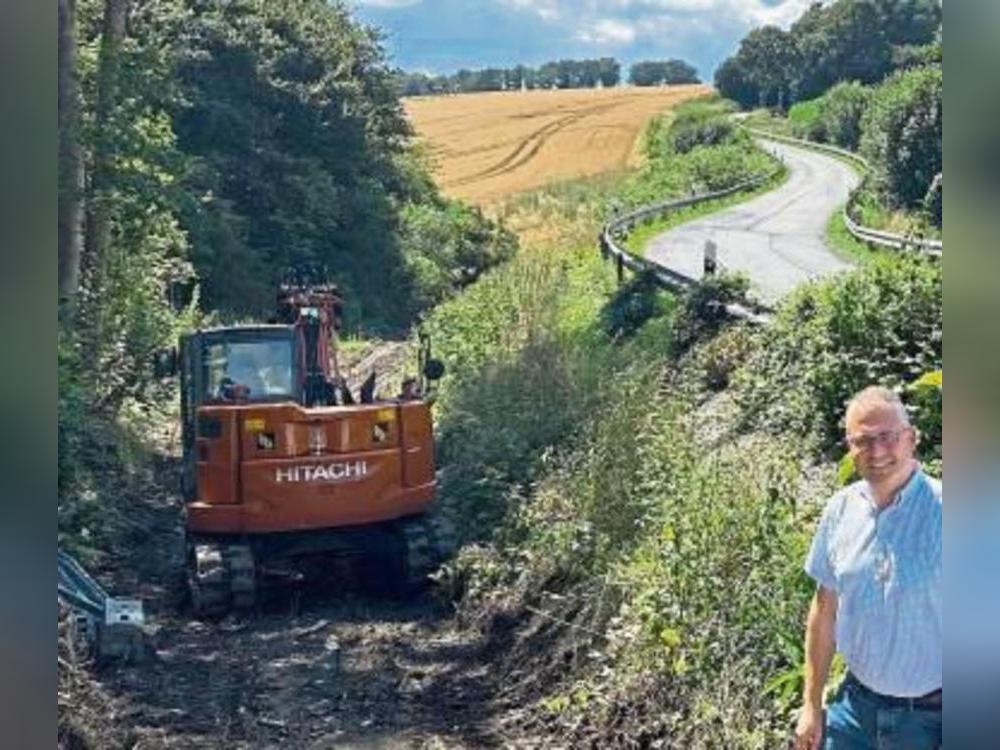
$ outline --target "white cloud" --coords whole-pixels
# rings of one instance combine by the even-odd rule
[[[629,44],[636,39],[636,29],[632,24],[619,20],[604,18],[595,21],[578,29],[577,37],[586,42],[598,44]]]
[[[362,6],[367,6],[379,8],[389,8],[387,9],[406,7],[420,3],[423,0],[354,0],[357,5]]]
[[[596,42],[630,43],[642,29],[660,26],[664,18],[672,19],[671,27],[677,32],[683,32],[683,18],[701,19],[709,23],[722,21],[724,25],[734,22],[750,27],[771,23],[787,28],[814,0],[781,0],[769,2],[762,0],[492,0],[515,10],[529,12],[552,24],[561,23],[579,39]],[[364,0],[368,2],[391,3],[407,3],[415,0]]]

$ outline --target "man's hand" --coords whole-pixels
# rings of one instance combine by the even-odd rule
[[[820,750],[820,744],[822,740],[824,724],[824,714],[823,709],[808,705],[802,708],[796,727],[794,742],[794,750]]]
[[[807,620],[805,647],[806,656],[803,701],[803,708],[798,720],[795,735],[794,750],[819,750],[824,728],[823,694],[835,648],[835,629],[837,605],[836,593],[819,585],[811,604]]]

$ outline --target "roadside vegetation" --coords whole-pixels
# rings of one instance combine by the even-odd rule
[[[625,241],[626,248],[641,256],[647,243],[653,236],[685,221],[717,211],[775,187],[787,177],[787,173],[776,159],[757,148],[749,135],[735,124],[729,116],[734,110],[733,104],[717,96],[710,96],[684,103],[666,115],[651,121],[644,136],[644,163],[642,169],[619,185],[617,194],[607,199],[610,211],[623,212],[645,204],[729,188],[756,176],[772,175],[764,184],[735,194],[678,210],[640,224],[631,231]]]
[[[831,5],[810,7],[787,33],[770,26],[755,30],[745,37],[737,53],[723,64],[715,74],[718,90],[747,107],[769,107],[753,113],[747,123],[779,134],[835,145],[865,157],[871,169],[848,207],[852,217],[862,225],[905,235],[940,238],[942,226],[942,109],[943,87],[940,4],[935,0],[912,0],[902,4],[876,0],[839,0]]]
[[[442,504],[458,526],[465,547],[439,575],[440,590],[454,601],[459,619],[500,643],[490,672],[504,680],[506,697],[524,708],[524,727],[579,745],[768,748],[783,744],[801,680],[801,626],[811,589],[800,565],[823,498],[850,475],[837,440],[840,411],[851,392],[875,380],[900,388],[924,435],[920,448],[930,469],[941,472],[941,265],[919,258],[885,258],[826,283],[807,285],[780,306],[775,324],[762,330],[724,320],[713,302],[739,296],[747,282],[722,275],[687,297],[665,294],[642,276],[620,286],[593,246],[599,225],[616,212],[672,196],[725,188],[775,165],[726,119],[731,107],[718,99],[689,104],[648,128],[645,166],[637,173],[560,184],[512,200],[493,217],[439,196],[410,140],[389,71],[373,33],[354,24],[340,2],[144,3],[124,25],[119,3],[87,0],[59,28],[79,57],[60,91],[61,113],[60,291],[58,539],[101,572],[128,548],[153,557],[171,553],[149,543],[149,500],[164,491],[170,457],[151,455],[150,444],[169,445],[177,418],[173,385],[154,376],[153,355],[196,324],[269,313],[275,285],[287,267],[330,268],[348,296],[350,349],[366,351],[359,321],[377,333],[400,331],[421,311],[447,371],[436,405]],[[60,741],[66,746],[122,746],[107,700],[81,670],[61,668]],[[899,120],[882,113],[871,120],[887,128]]]
[[[724,277],[688,299],[664,295],[640,276],[619,288],[591,245],[567,236],[525,246],[516,257],[431,315],[437,351],[452,368],[437,405],[444,475],[441,500],[460,526],[466,547],[441,574],[442,589],[456,599],[460,617],[489,634],[513,636],[495,670],[530,709],[530,723],[573,745],[622,746],[660,741],[664,746],[770,748],[785,742],[801,686],[801,629],[812,587],[800,567],[823,499],[852,473],[843,463],[838,426],[845,400],[873,380],[900,388],[924,435],[922,457],[933,472],[940,472],[941,267],[935,261],[904,257],[878,258],[850,275],[804,287],[780,306],[775,323],[764,329],[725,322],[707,302],[739,290],[740,281]],[[522,211],[578,199],[584,183],[520,201]],[[645,190],[628,179],[621,183],[622,202]],[[665,134],[653,127],[650,139],[662,143]],[[607,202],[609,184],[595,190]]]

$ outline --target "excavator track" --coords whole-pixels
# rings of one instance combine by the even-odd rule
[[[428,578],[457,548],[457,540],[454,528],[448,519],[435,511],[425,515],[409,518],[400,522],[400,527],[406,546],[406,575],[408,588],[418,588],[427,584]]]
[[[188,586],[190,591],[192,608],[197,616],[222,616],[231,609],[243,610],[252,608],[256,601],[256,573],[252,550],[248,544],[229,544],[212,541],[199,540],[190,545],[189,556]]]

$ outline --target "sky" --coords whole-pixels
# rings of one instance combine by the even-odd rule
[[[640,60],[680,57],[695,66],[704,80],[710,82],[716,66],[734,51],[743,35],[756,25],[775,24],[787,28],[814,0],[348,0],[358,20],[382,28],[391,63],[408,71],[435,74],[452,73],[461,68],[510,67],[520,63],[534,67],[551,60],[614,57],[623,65],[623,79],[629,65]]]

